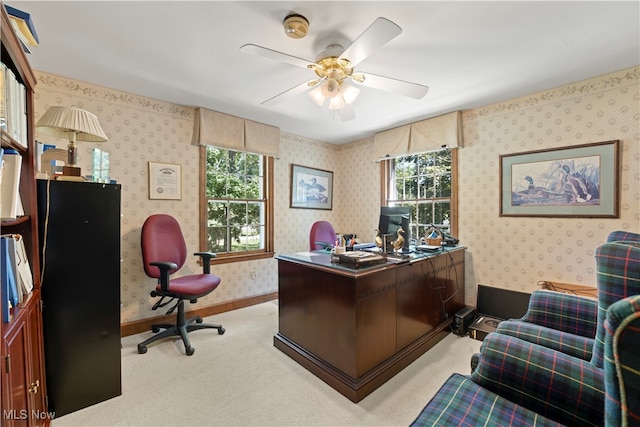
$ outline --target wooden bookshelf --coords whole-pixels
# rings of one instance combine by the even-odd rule
[[[9,104],[16,101],[8,100],[6,108],[26,112],[26,121],[20,142],[4,129],[0,129],[0,140],[3,148],[17,149],[22,158],[20,181],[20,192],[25,215],[9,221],[1,221],[2,234],[22,234],[33,277],[34,288],[30,294],[25,296],[23,302],[10,309],[9,323],[0,322],[0,336],[2,340],[0,349],[1,363],[0,369],[1,375],[0,413],[2,427],[49,426],[52,416],[47,412],[46,401],[46,381],[43,346],[41,293],[40,288],[40,262],[38,238],[37,203],[35,171],[34,108],[34,93],[36,79],[18,38],[13,30],[3,2],[0,2],[0,13],[1,53],[2,63],[13,72],[18,83],[24,86],[24,100],[19,98],[24,104],[19,107]]]

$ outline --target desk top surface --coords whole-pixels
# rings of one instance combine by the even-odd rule
[[[443,250],[434,252],[415,252],[402,256],[387,255],[387,262],[381,264],[370,266],[355,268],[347,264],[343,264],[333,261],[330,252],[323,250],[292,253],[293,254],[280,254],[275,256],[276,259],[286,261],[308,265],[317,268],[351,276],[357,276],[369,274],[384,269],[394,268],[399,265],[415,262],[425,259],[436,257],[446,253],[464,249],[464,246],[457,246],[453,247],[443,247]]]

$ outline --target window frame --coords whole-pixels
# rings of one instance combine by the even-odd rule
[[[456,238],[459,232],[458,223],[458,152],[456,148],[451,148],[451,194],[449,198],[450,208],[450,234]],[[395,178],[393,171],[395,158],[390,158],[380,161],[380,173],[381,179],[380,184],[381,188],[380,197],[380,206],[388,206],[390,198],[392,185],[396,185],[391,181]],[[408,156],[425,153],[413,153],[405,155]],[[416,200],[433,200],[431,199],[410,199],[411,201]]]
[[[273,207],[274,173],[274,158],[270,156],[262,155],[263,161],[263,168],[264,172],[263,187],[263,192],[265,203],[265,240],[263,249],[249,251],[222,253],[216,254],[217,256],[211,260],[210,265],[253,260],[271,258],[275,255],[274,246],[274,211]],[[203,144],[200,148],[199,173],[200,177],[199,194],[199,206],[200,219],[199,234],[200,239],[199,246],[201,251],[208,251],[207,234],[207,213],[208,199],[206,193],[207,151],[207,146]],[[224,150],[235,151],[222,147],[216,147]]]

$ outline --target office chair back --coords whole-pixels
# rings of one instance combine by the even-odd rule
[[[327,247],[333,247],[335,243],[336,238],[336,234],[332,224],[326,221],[317,221],[312,225],[309,236],[309,246],[311,251],[315,250],[319,250],[323,249]]]
[[[142,229],[141,242],[144,269],[146,274],[150,277],[160,279],[160,269],[156,266],[151,265],[152,262],[160,260],[174,263],[177,267],[170,270],[170,274],[172,274],[180,269],[184,264],[186,260],[187,252],[186,244],[179,224],[172,216],[159,214],[150,216],[145,222]]]

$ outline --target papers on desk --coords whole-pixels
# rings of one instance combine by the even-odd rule
[[[341,254],[345,257],[361,259],[366,258],[376,257],[380,257],[380,255],[369,252],[352,251]]]
[[[442,249],[442,246],[433,245],[429,245],[423,244],[425,245],[417,245],[415,248],[416,250],[421,251],[428,251],[433,252],[438,251]]]
[[[355,251],[350,251],[340,254],[338,254],[336,258],[338,263],[346,265],[350,267],[356,268],[367,267],[384,263],[388,260],[385,254],[378,254],[369,252]]]

